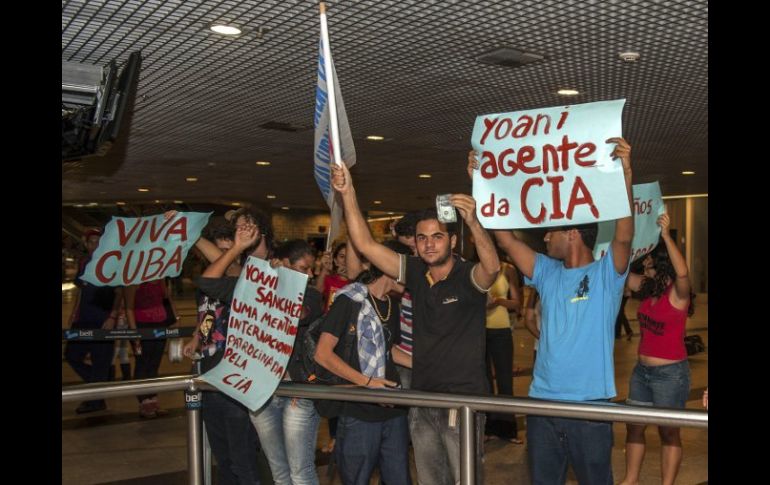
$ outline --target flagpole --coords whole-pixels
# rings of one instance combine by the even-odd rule
[[[326,82],[328,105],[330,119],[329,128],[331,136],[333,160],[338,166],[342,164],[338,125],[334,79],[331,58],[330,44],[329,44],[325,2],[319,2],[320,13],[322,44],[324,59],[324,67]]]

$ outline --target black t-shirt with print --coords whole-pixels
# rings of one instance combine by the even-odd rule
[[[485,348],[486,294],[476,288],[471,279],[471,271],[475,264],[454,256],[455,262],[447,277],[431,286],[426,276],[429,267],[418,257],[408,256],[406,260],[406,286],[410,289],[413,305],[413,365],[411,389],[436,392],[489,393],[485,367]]]
[[[384,407],[377,404],[321,400],[315,402],[320,414],[330,417],[342,415],[348,416],[365,421],[376,422],[383,421],[406,414],[406,408],[400,407]],[[343,360],[345,332],[356,332],[358,313],[354,310],[360,307],[345,295],[338,295],[321,324],[321,331],[329,333],[338,338],[338,343],[334,350]],[[385,378],[391,381],[400,383],[400,379],[392,358],[391,347],[400,342],[400,315],[398,303],[398,298],[391,297],[391,314],[387,321],[383,322],[383,331],[385,339],[386,353]],[[360,372],[360,367],[356,344],[354,343],[348,363],[353,369]],[[377,308],[382,316],[387,316],[387,302],[374,298]]]

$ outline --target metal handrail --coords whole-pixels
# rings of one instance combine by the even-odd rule
[[[592,402],[559,402],[525,398],[423,392],[412,390],[372,389],[348,386],[331,386],[291,383],[282,383],[276,391],[276,395],[287,397],[298,397],[310,399],[328,399],[435,408],[460,408],[468,405],[473,411],[525,414],[595,420],[687,427],[708,428],[708,413],[704,411],[664,408],[638,407],[614,403]],[[118,397],[189,389],[194,383],[199,389],[217,391],[214,387],[192,375],[181,375],[136,381],[74,385],[62,389],[62,402]]]
[[[475,437],[473,431],[474,412],[516,413],[593,420],[708,428],[708,412],[702,411],[664,408],[638,407],[606,402],[558,402],[535,399],[461,394],[433,393],[410,390],[372,389],[351,386],[331,386],[291,383],[281,383],[275,392],[277,396],[313,399],[327,399],[435,408],[454,408],[460,410],[461,480],[462,485],[472,485],[475,480],[475,463],[473,459],[475,446]],[[217,391],[216,388],[192,375],[181,375],[160,378],[114,383],[96,383],[68,386],[62,389],[62,402],[108,398],[183,390],[196,394],[203,390]],[[188,476],[190,485],[201,485],[203,478],[202,470],[201,417],[198,408],[188,407]]]

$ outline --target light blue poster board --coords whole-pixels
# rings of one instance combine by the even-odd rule
[[[98,246],[84,271],[83,280],[97,286],[121,286],[136,285],[149,281],[178,276],[181,272],[183,262],[189,250],[199,238],[202,230],[206,225],[211,213],[187,212],[179,212],[167,220],[163,214],[136,218],[113,217],[107,225]]]
[[[652,251],[659,242],[660,228],[657,224],[657,218],[665,212],[665,208],[660,188],[658,181],[652,183],[632,185],[634,216],[634,223],[635,231],[632,243],[631,262],[635,261]],[[594,256],[597,260],[602,257],[607,250],[614,235],[616,221],[599,222],[599,228],[596,244],[594,248]]]
[[[253,411],[258,410],[272,395],[283,377],[292,353],[302,307],[302,303],[307,282],[307,275],[285,268],[272,268],[268,262],[249,256],[235,289],[230,312],[225,352],[219,364],[200,377],[207,382]]]
[[[622,202],[627,199],[621,160],[609,158],[616,144],[605,142],[609,138],[622,136],[621,117],[625,99],[485,115],[476,118],[472,136],[472,148],[478,153],[479,169],[473,172],[473,195],[477,204],[477,217],[484,227],[490,229],[508,229],[563,226],[617,219],[631,215],[628,204]]]

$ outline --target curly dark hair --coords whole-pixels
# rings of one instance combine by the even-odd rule
[[[653,267],[655,270],[655,277],[645,277],[636,295],[641,301],[651,297],[660,297],[672,283],[676,281],[677,276],[664,242],[660,240],[657,247],[649,254],[653,260]],[[688,310],[688,316],[693,316],[695,308],[694,304],[695,294],[690,291],[690,300]]]

